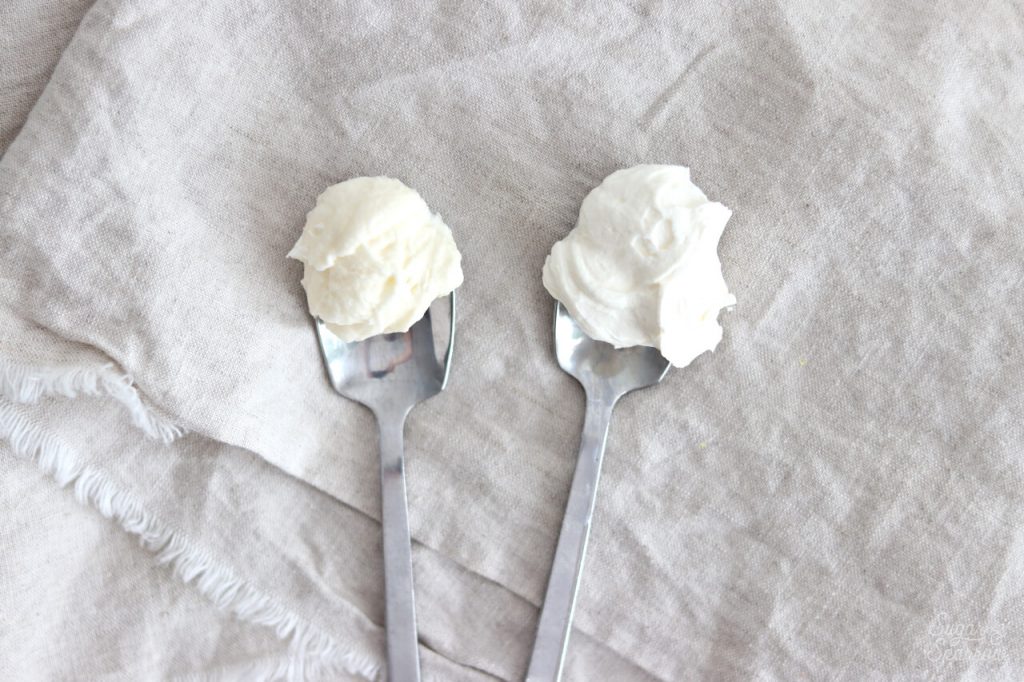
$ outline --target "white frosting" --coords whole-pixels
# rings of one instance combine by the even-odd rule
[[[736,303],[723,278],[716,247],[732,211],[719,203],[710,201],[690,179],[689,168],[669,165],[642,165],[612,173],[583,200],[577,224],[567,237],[554,245],[543,267],[543,284],[590,336],[618,347],[656,346],[674,366],[683,367],[706,350],[713,350],[722,338],[722,329],[716,320],[719,310]]]
[[[438,215],[432,213],[421,195],[398,180],[384,177],[359,177],[329,187],[318,197],[316,205],[308,214],[302,234],[289,254],[305,264],[303,280],[310,313],[324,321],[330,330],[345,341],[361,340],[379,334],[406,331],[421,318],[433,300],[449,293],[462,283],[461,257],[450,230]]]

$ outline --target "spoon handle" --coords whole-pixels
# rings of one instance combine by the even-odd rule
[[[392,413],[377,415],[380,434],[383,551],[386,606],[387,661],[389,682],[420,682],[420,670],[414,600],[414,589],[405,477],[403,435],[405,415]]]
[[[561,676],[589,534],[603,455],[615,398],[592,394],[588,392],[584,425],[581,440],[579,455],[561,528],[526,679],[530,682],[557,682]]]

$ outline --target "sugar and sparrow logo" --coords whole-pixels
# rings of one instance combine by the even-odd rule
[[[959,664],[997,663],[1007,662],[1007,629],[1005,623],[989,623],[983,624],[957,621],[948,612],[939,612],[929,625],[926,657],[939,670],[951,668]]]

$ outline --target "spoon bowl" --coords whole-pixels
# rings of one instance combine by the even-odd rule
[[[574,377],[586,388],[606,384],[619,396],[632,391],[659,383],[668,372],[670,365],[657,348],[641,346],[617,348],[608,343],[592,339],[579,325],[560,301],[555,308],[554,333],[556,358],[561,368]]]
[[[409,408],[437,394],[447,385],[455,335],[455,292],[449,296],[448,340],[444,358],[439,360],[436,355],[430,308],[406,333],[381,334],[358,342],[345,342],[333,334],[322,320],[316,319],[316,327],[322,355],[331,385],[338,393],[369,408],[376,414]]]

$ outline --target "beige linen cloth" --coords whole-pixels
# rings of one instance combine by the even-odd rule
[[[449,390],[414,410],[407,426],[409,493],[424,674],[431,680],[521,680],[571,475],[583,410],[581,390],[551,359],[552,302],[539,283],[547,249],[571,228],[581,198],[612,170],[642,162],[689,164],[700,187],[735,211],[719,250],[737,301],[718,350],[621,403],[614,419],[566,674],[568,680],[811,679],[1020,679],[1024,674],[1024,366],[1021,355],[1024,266],[1024,8],[1016,1],[809,3],[267,3],[98,0],[93,3],[14,3],[0,15],[3,153],[0,174],[0,679],[367,679],[385,674],[375,426],[369,413],[331,393],[325,380],[299,281],[302,266],[285,258],[319,190],[355,175],[389,174],[417,188],[452,228],[464,256],[455,362]]]

